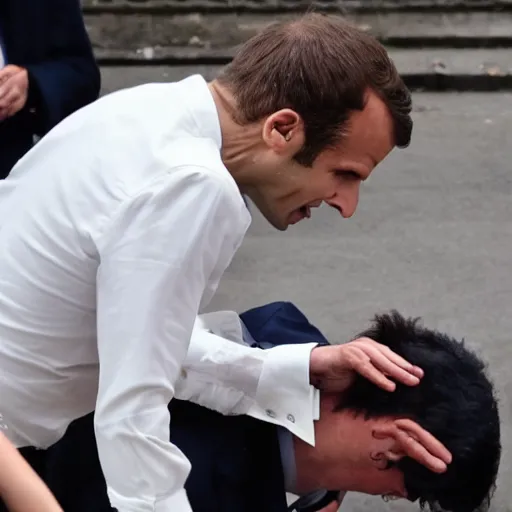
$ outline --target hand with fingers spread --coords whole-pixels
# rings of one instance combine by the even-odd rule
[[[452,456],[450,452],[439,440],[413,420],[407,419],[397,419],[385,425],[380,425],[373,430],[373,437],[377,439],[382,439],[392,437],[401,448],[393,452],[386,453],[387,459],[395,462],[399,460],[404,456],[409,457],[436,473],[444,473],[447,469],[448,464],[452,463]]]
[[[361,375],[383,389],[392,392],[397,387],[394,381],[411,386],[418,385],[423,375],[423,370],[411,364],[384,345],[382,345],[367,337],[362,337],[345,344],[316,347],[311,353],[310,368],[310,383],[322,391],[339,392],[348,389],[353,382],[357,374]]]
[[[29,83],[28,73],[26,69],[15,65],[6,65],[0,72],[0,121],[11,117],[21,110],[25,106],[28,97]]]

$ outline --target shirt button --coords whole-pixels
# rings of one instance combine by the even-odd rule
[[[293,423],[295,423],[295,418],[292,414],[288,414],[287,416],[287,420]]]
[[[276,417],[276,413],[272,410],[268,409],[266,411],[267,416],[272,417],[270,418],[274,418]]]

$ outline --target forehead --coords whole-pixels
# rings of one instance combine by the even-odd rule
[[[394,129],[392,116],[384,102],[373,92],[368,91],[365,108],[361,111],[354,111],[349,118],[347,125],[347,132],[339,146],[328,151],[325,156],[329,158],[334,165],[345,165],[351,161],[365,165],[369,172],[389,154],[394,146]]]

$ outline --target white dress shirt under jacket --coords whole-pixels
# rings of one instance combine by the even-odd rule
[[[56,442],[73,419],[96,409],[96,437],[111,504],[121,512],[182,512],[191,511],[183,486],[191,466],[182,453],[168,441],[169,416],[167,406],[172,397],[188,398],[226,413],[246,413],[286,423],[285,414],[292,432],[313,443],[311,415],[285,411],[297,407],[297,393],[312,397],[308,383],[309,347],[278,347],[269,351],[253,350],[219,338],[196,325],[199,335],[186,356],[198,310],[208,303],[250,224],[250,216],[235,183],[220,158],[221,133],[215,105],[205,81],[196,75],[176,84],[151,84],[114,93],[68,117],[26,154],[0,185],[0,405],[8,436],[18,446],[46,447]],[[282,370],[291,369],[289,386],[283,385]]]

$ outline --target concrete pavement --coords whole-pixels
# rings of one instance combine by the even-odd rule
[[[409,149],[395,151],[362,187],[359,210],[351,220],[341,220],[336,212],[321,208],[308,220],[283,233],[274,232],[256,213],[248,236],[224,278],[210,309],[235,309],[239,311],[274,300],[289,300],[298,304],[332,341],[344,341],[363,328],[375,313],[395,308],[405,314],[423,317],[426,325],[444,330],[456,337],[463,337],[487,359],[500,395],[504,450],[499,485],[491,512],[512,512],[512,286],[512,150],[507,148],[512,139],[512,95],[507,93],[479,94],[417,94],[415,98],[415,127],[413,143]],[[173,80],[193,71],[211,73],[211,68],[152,68],[120,70],[109,68],[104,71],[104,91],[154,80]],[[378,499],[354,495],[347,498],[342,510],[348,512],[417,510],[417,506],[396,502],[387,504]]]

